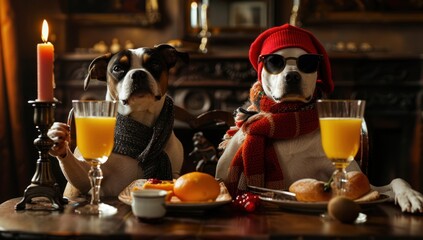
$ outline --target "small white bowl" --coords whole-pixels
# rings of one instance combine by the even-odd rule
[[[164,190],[148,189],[141,189],[137,190],[131,192],[132,200],[131,206],[133,214],[140,220],[144,222],[160,222],[166,214],[165,199],[168,192]]]

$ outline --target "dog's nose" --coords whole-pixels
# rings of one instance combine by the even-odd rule
[[[138,71],[133,72],[131,76],[132,80],[131,88],[131,92],[138,91],[149,91],[148,76],[148,75],[145,71],[141,70],[136,70]]]
[[[298,72],[294,71],[290,71],[292,72],[288,72],[285,78],[286,83],[289,85],[294,85],[299,84],[301,80],[301,76]]]
[[[139,80],[146,79],[147,77],[147,75],[145,71],[142,71],[141,70],[134,72],[132,75],[132,79],[135,80]]]

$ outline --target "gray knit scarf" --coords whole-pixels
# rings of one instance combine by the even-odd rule
[[[116,153],[129,156],[137,160],[144,173],[144,178],[154,178],[166,180],[172,180],[172,173],[171,164],[168,156],[164,151],[164,147],[170,136],[173,128],[174,118],[174,114],[173,101],[170,97],[166,96],[165,102],[162,110],[155,124],[152,128],[146,126],[126,116],[118,114],[117,117],[114,141],[114,147],[113,152]]]

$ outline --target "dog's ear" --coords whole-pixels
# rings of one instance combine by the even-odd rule
[[[91,79],[95,79],[101,81],[107,81],[107,67],[108,63],[112,56],[112,54],[111,53],[107,53],[94,59],[90,64],[88,68],[88,73],[84,81],[84,90],[87,90],[89,83]]]
[[[189,57],[188,53],[182,52],[177,51],[175,48],[170,45],[166,44],[160,44],[155,46],[156,49],[161,52],[164,57],[164,58],[169,69],[175,66],[177,62],[179,59],[183,61],[184,63],[188,63],[189,61]]]

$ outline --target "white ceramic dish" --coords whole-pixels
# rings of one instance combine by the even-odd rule
[[[259,198],[263,201],[264,201],[276,204],[280,207],[284,209],[306,212],[321,212],[326,211],[328,202],[301,202],[292,200],[276,199],[269,197],[260,196]],[[381,203],[392,200],[388,196],[384,194],[380,194],[379,198],[375,200],[364,202],[357,202],[362,208],[366,208]]]
[[[219,196],[217,197],[215,201],[207,202],[181,202],[176,198],[172,198],[170,202],[166,202],[166,208],[169,210],[189,210],[200,211],[209,209],[224,205],[231,202],[231,197],[224,183],[220,183],[220,187],[221,187]],[[139,179],[134,181],[129,185],[119,194],[118,199],[124,203],[130,205],[132,201],[131,192],[135,187],[142,188],[147,179]]]

